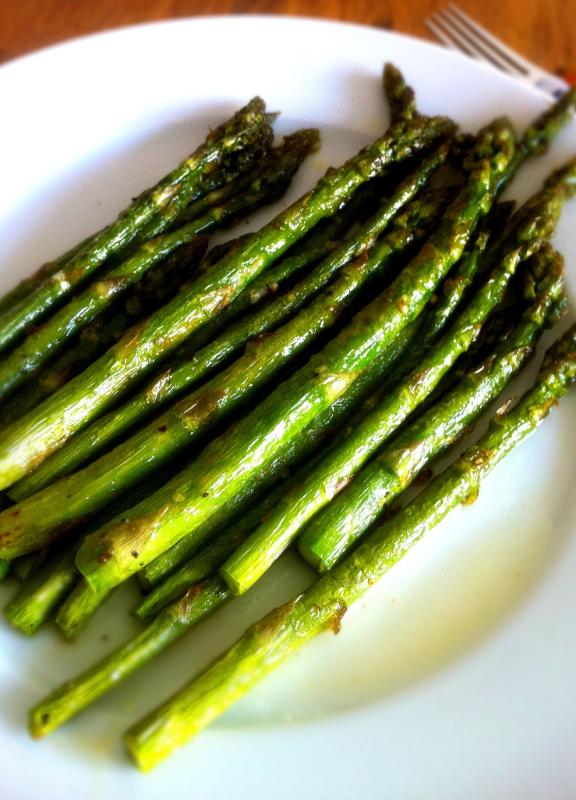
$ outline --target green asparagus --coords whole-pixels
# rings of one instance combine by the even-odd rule
[[[406,178],[368,221],[356,230],[330,255],[298,284],[276,298],[269,304],[244,317],[220,336],[183,363],[165,371],[122,406],[94,423],[76,436],[63,448],[52,455],[36,470],[12,488],[9,494],[13,499],[20,500],[41,489],[102,453],[121,435],[140,421],[148,417],[157,409],[208,377],[252,339],[277,328],[320,292],[341,269],[354,258],[368,251],[404,205],[409,202],[447,157],[450,148],[443,145],[423,161],[413,174]],[[418,200],[414,209],[410,208],[395,222],[395,230],[400,232],[392,244],[397,252],[431,229],[439,203],[431,199],[424,207]]]
[[[78,580],[78,573],[74,565],[76,552],[74,548],[65,550],[47,561],[44,565],[32,575],[15,598],[9,603],[4,612],[7,619],[14,628],[29,635],[36,632],[48,619],[52,613],[54,608],[72,589]]]
[[[413,119],[417,112],[414,91],[406,82],[400,70],[391,63],[386,63],[383,72],[383,80],[384,92],[389,104],[391,121],[393,124],[402,120],[407,121]]]
[[[359,376],[345,396],[337,402],[293,445],[291,456],[285,456],[285,462],[291,463],[317,448],[331,428],[378,382],[390,366],[394,364],[401,355],[405,347],[405,342],[396,341],[391,349],[378,362],[370,375]],[[93,592],[84,581],[65,603],[58,615],[57,621],[61,631],[68,639],[74,638],[86,625],[111,592],[108,590],[98,593]],[[239,521],[236,526],[237,532],[255,526],[277,493],[273,490]],[[224,602],[230,595],[219,590],[216,594],[210,593],[211,601],[207,603],[204,594],[200,601],[203,606],[205,616],[213,610],[212,602]],[[179,562],[183,557],[182,553],[165,553],[168,561],[177,557]],[[274,465],[276,474],[281,474],[285,464],[280,460]],[[121,504],[123,508],[128,508],[135,503],[124,497]],[[215,534],[219,529],[219,519],[213,520]],[[194,622],[199,619],[191,608],[191,618]],[[91,530],[98,529],[98,524],[91,524]],[[186,554],[190,553],[189,547]]]
[[[157,233],[169,226],[186,206],[192,194],[196,191],[204,176],[219,168],[225,169],[226,158],[258,141],[268,148],[272,138],[271,128],[266,117],[264,103],[256,97],[229,121],[208,136],[204,144],[155,186],[141,194],[116,220],[96,235],[55,273],[46,278],[18,303],[4,312],[0,318],[0,350],[4,350],[20,336],[25,329],[43,317],[107,260],[131,244],[143,228],[154,220],[162,220],[157,226]]]
[[[199,235],[206,234],[267,202],[274,200],[284,191],[303,160],[318,144],[318,135],[316,130],[302,130],[286,138],[274,152],[270,164],[253,178],[246,178],[245,192],[225,198],[221,205],[209,206],[205,215],[155,239],[148,240],[126,261],[107,271],[26,338],[24,342],[7,356],[0,366],[0,399],[6,396],[33,374],[73,336],[81,330],[128,288],[143,277],[145,273]]]
[[[553,175],[539,193],[527,202],[532,214],[526,215],[525,207],[518,212],[524,223],[518,228],[505,249],[505,254],[484,285],[474,296],[450,328],[409,375],[391,390],[381,404],[354,428],[346,440],[309,474],[302,487],[284,500],[266,522],[253,532],[223,566],[221,574],[235,593],[243,593],[252,585],[297,536],[304,525],[353,479],[354,475],[386,440],[431,393],[459,356],[466,351],[477,337],[488,316],[503,300],[510,281],[520,263],[532,255],[553,231],[564,201],[576,188],[573,184],[576,167],[576,161]]]
[[[325,330],[332,328],[366,282],[385,276],[392,259],[412,243],[422,238],[445,204],[444,192],[436,192],[424,200],[416,200],[408,214],[408,225],[404,219],[371,251],[343,269],[329,289],[330,303],[323,294],[272,335],[251,344],[242,357],[206,384],[184,398],[120,445],[83,469],[46,488],[11,509],[9,517],[0,515],[0,555],[12,558],[48,544],[61,529],[93,513],[151,473],[249,398]],[[263,311],[267,320],[270,310],[268,306]],[[423,219],[423,229],[417,226]]]
[[[247,284],[322,219],[331,215],[365,182],[384,173],[388,167],[435,145],[453,132],[453,124],[441,118],[418,119],[409,125],[396,126],[337,170],[330,171],[316,186],[220,261],[209,273],[126,336],[90,367],[30,413],[9,427],[0,446],[0,490],[12,484],[62,445],[74,433],[107,408],[124,391],[210,318],[231,303]]]
[[[572,328],[550,353],[535,385],[512,411],[503,416],[498,416],[487,433],[449,468],[442,473],[414,500],[386,523],[375,530],[353,554],[298,597],[272,612],[250,628],[231,648],[182,689],[128,731],[125,740],[129,751],[141,770],[150,769],[203,729],[281,663],[285,658],[320,632],[327,630],[338,631],[347,608],[358,599],[454,508],[476,495],[481,481],[505,455],[532,433],[576,379],[576,328]],[[58,690],[32,711],[30,721],[31,733],[38,738],[51,729],[53,712],[60,719],[66,706],[66,693]]]
[[[61,725],[111,688],[124,680],[166,648],[206,615],[206,609],[212,610],[219,601],[219,587],[209,582],[194,587],[177,602],[167,608],[139,635],[104,659],[94,668],[66,684],[46,699],[37,719],[43,720],[41,730],[34,728],[34,736],[45,735]]]
[[[309,563],[321,572],[327,571],[347,552],[393,501],[435,457],[451,445],[500,393],[508,382],[521,370],[533,353],[540,334],[549,316],[563,296],[562,259],[557,253],[553,258],[553,265],[535,302],[528,307],[516,329],[500,348],[480,365],[470,369],[454,388],[375,456],[335,498],[331,503],[313,517],[303,531],[298,542],[299,551]]]
[[[263,481],[260,486],[254,486],[254,493],[248,502],[258,501],[248,513],[242,511],[241,521],[247,523],[247,530],[254,528],[272,507],[277,499],[285,493],[277,484],[278,479],[295,464],[299,464],[313,453],[322,452],[324,447],[332,441],[336,431],[339,431],[347,416],[370,395],[400,360],[418,329],[418,319],[396,339],[391,347],[368,369],[360,369],[358,376],[349,389],[293,441],[280,458],[276,460],[267,477],[271,482]],[[138,575],[145,588],[156,585],[198,551],[203,542],[185,537],[145,567]],[[215,523],[211,531],[218,535],[222,529],[229,530],[228,517],[224,514],[223,520]],[[275,481],[277,488],[269,488]],[[261,498],[264,492],[266,499]]]
[[[84,627],[109,594],[92,589],[84,579],[80,578],[57,612],[55,621],[63,635],[68,639],[73,639]]]
[[[535,387],[508,417],[500,420],[478,445],[474,446],[408,507],[371,535],[358,551],[304,593],[251,628],[234,647],[191,684],[129,734],[130,745],[140,766],[147,768],[210,721],[301,644],[328,627],[338,631],[341,617],[349,604],[359,597],[397,561],[418,537],[424,534],[454,506],[468,497],[484,474],[510,449],[536,427],[553,404],[576,378],[576,328],[551,352]],[[50,733],[157,655],[213,609],[227,600],[231,594],[218,578],[190,587],[179,601],[166,608],[143,632],[81,675],[57,688],[30,712],[31,734],[38,738]],[[150,737],[150,718],[167,724],[163,742]],[[187,714],[181,714],[180,698],[187,703],[192,700]],[[206,703],[198,706],[206,689]],[[484,441],[490,445],[489,449],[481,446]]]
[[[124,298],[96,317],[66,349],[48,363],[34,379],[2,403],[0,409],[0,425],[6,426],[36,406],[89,365],[125,333],[131,325],[153,312],[175,295],[184,281],[198,269],[198,260],[205,250],[208,242],[207,237],[196,237],[190,244],[179,249],[172,256],[145,275],[143,279],[130,289]]]
[[[383,293],[361,311],[343,331],[301,369],[277,388],[250,414],[242,419],[234,429],[210,444],[190,466],[151,497],[96,534],[86,538],[78,553],[77,565],[94,589],[101,591],[121,582],[187,535],[199,538],[206,536],[206,523],[224,509],[231,516],[253,482],[259,481],[289,442],[343,393],[356,377],[359,368],[369,364],[389,347],[394,338],[421,313],[437,286],[460,256],[480,217],[490,210],[498,174],[506,168],[514,150],[514,137],[507,125],[497,121],[481,133],[478,142],[479,153],[489,155],[479,159],[476,167],[444,215],[439,225],[411,262]]]

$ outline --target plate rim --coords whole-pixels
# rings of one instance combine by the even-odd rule
[[[109,36],[121,36],[144,29],[176,27],[191,23],[214,22],[231,22],[235,23],[239,20],[255,20],[269,22],[283,22],[287,20],[302,23],[320,24],[341,29],[351,28],[360,32],[367,31],[380,36],[409,41],[430,48],[435,52],[440,51],[459,61],[463,58],[468,65],[471,61],[466,57],[457,53],[453,53],[440,46],[417,37],[378,29],[368,25],[326,20],[312,17],[269,15],[209,15],[196,17],[186,17],[173,20],[157,21],[119,27],[78,37],[52,45],[22,56],[4,64],[0,69],[0,77],[8,70],[26,62],[30,62],[46,54],[78,46],[87,41],[101,40]],[[544,93],[510,76],[499,73],[500,77],[510,81],[516,86],[541,98]],[[327,725],[332,726],[334,718],[327,720],[319,719],[304,723],[306,725],[317,726],[321,729]],[[347,717],[359,714],[364,717],[367,709],[363,707],[342,713],[338,716]],[[486,65],[476,64],[477,66],[492,73],[496,71]],[[376,715],[381,704],[376,703],[373,710]],[[228,732],[218,730],[215,735],[221,735]],[[232,730],[232,735],[237,735],[237,731]]]

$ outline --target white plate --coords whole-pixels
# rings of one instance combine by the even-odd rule
[[[103,613],[77,645],[62,645],[51,630],[28,642],[2,627],[0,634],[0,797],[4,800],[99,800],[177,798],[376,798],[450,800],[576,797],[576,693],[573,686],[576,655],[575,525],[576,397],[572,395],[527,444],[494,471],[475,505],[458,511],[347,616],[340,637],[322,636],[272,676],[219,722],[151,775],[141,777],[122,754],[121,731],[231,640],[248,621],[310,579],[304,568],[276,569],[263,586],[191,636],[158,662],[44,743],[31,743],[24,729],[24,710],[55,684],[123,640],[132,627],[110,612]],[[1,69],[2,147],[0,152],[1,290],[100,226],[194,146],[206,131],[257,92],[281,112],[280,133],[304,124],[320,126],[325,144],[293,188],[292,196],[381,131],[387,120],[379,80],[384,59],[396,62],[416,88],[422,111],[449,114],[470,130],[506,111],[520,127],[547,105],[544,96],[488,68],[423,42],[363,27],[288,18],[224,17],[187,20],[127,29],[76,41],[11,63]],[[569,126],[548,154],[523,170],[512,191],[520,199],[539,186],[544,176],[576,150],[576,124]],[[566,257],[572,298],[576,287],[575,203],[564,212],[556,240]],[[126,606],[126,596],[113,600],[117,608]]]

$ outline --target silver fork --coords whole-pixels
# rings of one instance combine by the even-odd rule
[[[425,20],[425,24],[438,40],[451,49],[459,51],[496,67],[527,82],[556,97],[564,93],[569,87],[567,83],[556,75],[545,71],[510,48],[453,4],[450,4],[447,8],[434,14]]]

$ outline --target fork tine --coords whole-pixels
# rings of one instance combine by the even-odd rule
[[[503,42],[477,23],[457,6],[450,2],[447,11],[449,11],[459,20],[460,24],[465,26],[469,29],[471,33],[475,34],[482,40],[486,47],[490,47],[494,51],[501,57],[523,74],[528,74],[534,70],[534,66],[530,61],[526,60]]]
[[[424,20],[426,26],[434,35],[438,40],[448,48],[456,52],[462,52],[462,48],[453,41],[448,34],[444,32],[442,28],[437,24],[435,18],[431,17]],[[474,54],[470,53],[468,54],[472,56]]]
[[[435,15],[434,20],[436,26],[441,28],[446,36],[450,36],[460,50],[482,61],[487,62],[507,72],[515,71],[506,62],[502,62],[491,52],[485,48],[475,39],[462,30],[458,23],[447,16],[445,12],[440,12]]]

